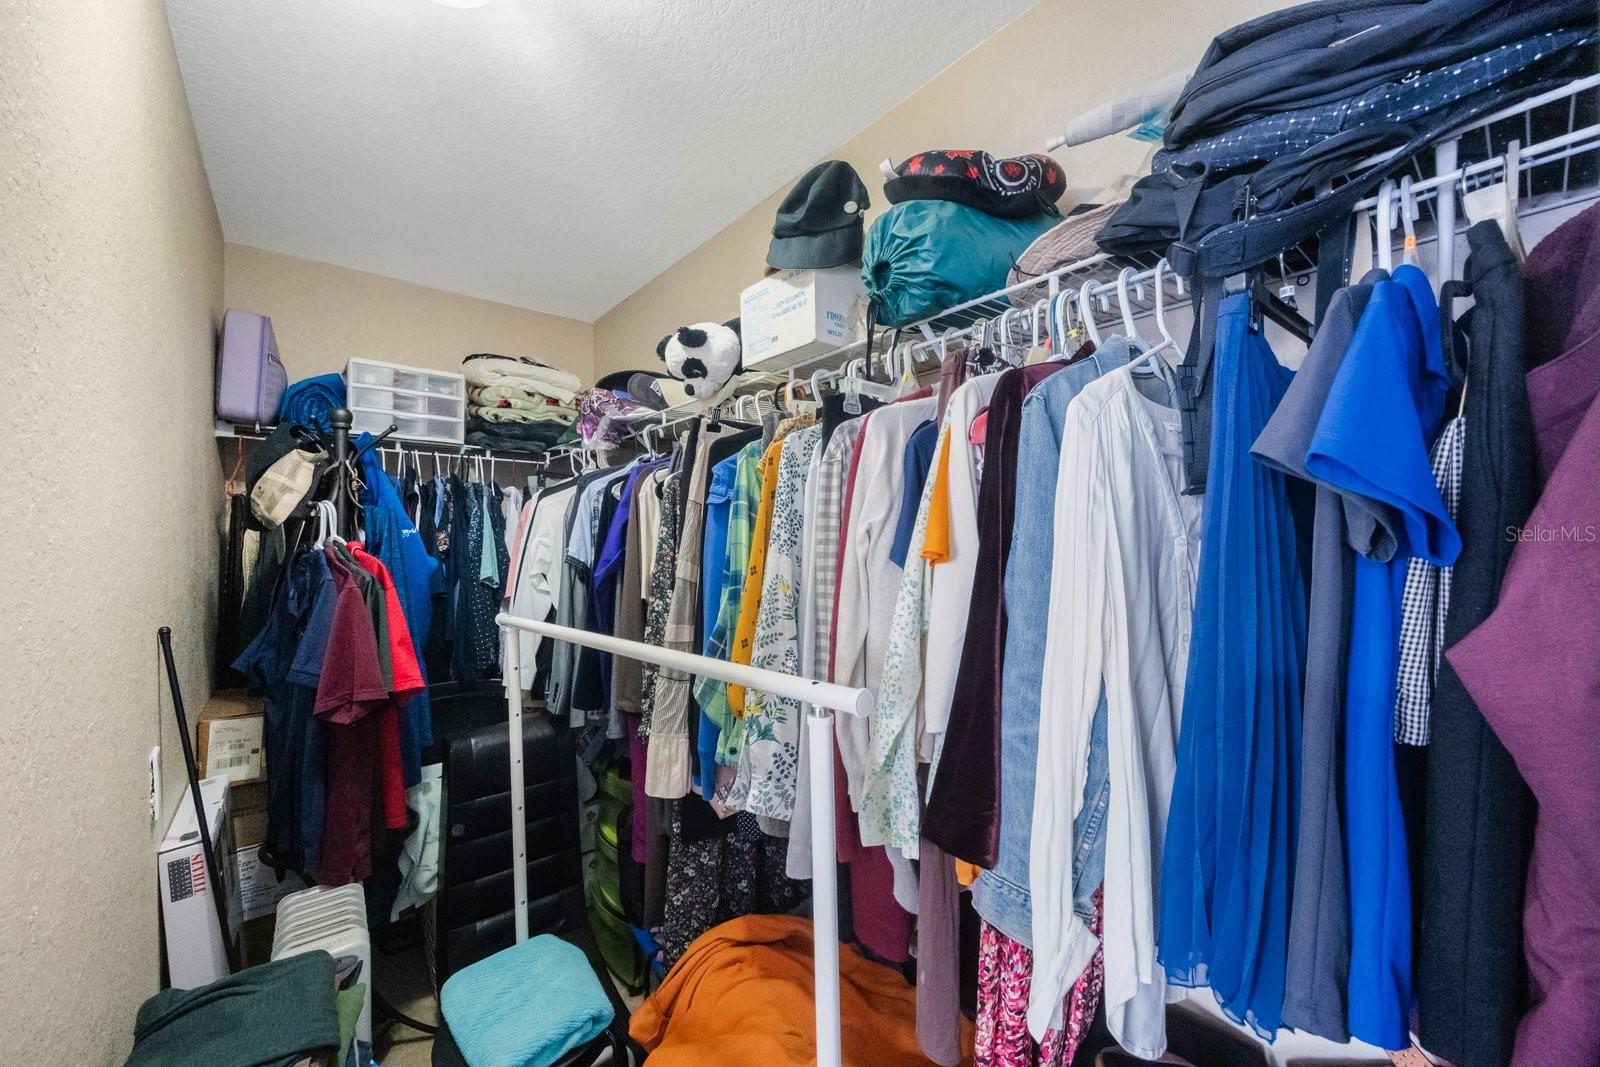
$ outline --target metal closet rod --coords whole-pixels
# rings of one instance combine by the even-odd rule
[[[781,673],[502,613],[495,618],[502,632],[502,663],[508,719],[516,942],[528,939],[527,859],[519,630],[739,685],[810,705],[806,720],[811,828],[816,1063],[821,1067],[841,1067],[839,948],[833,753],[835,712],[864,716],[871,714],[874,701],[871,691]]]

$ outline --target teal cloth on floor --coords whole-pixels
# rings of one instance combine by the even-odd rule
[[[593,1040],[611,1024],[615,1013],[584,951],[548,933],[501,951],[452,975],[445,983],[440,994],[441,1011],[463,1056],[472,1067],[548,1067],[572,1050]]]
[[[124,1067],[214,1067],[224,1064],[240,1067],[291,1067],[308,1056],[335,1051],[340,1047],[340,1021],[336,1008],[334,959],[325,951],[314,951],[252,967],[204,986],[191,989],[164,989],[140,1005],[135,1020],[134,1047]]]

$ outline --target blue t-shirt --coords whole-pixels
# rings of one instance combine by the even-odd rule
[[[1408,852],[1394,757],[1393,720],[1402,594],[1408,558],[1415,553],[1443,566],[1454,562],[1461,542],[1432,476],[1429,448],[1441,425],[1449,379],[1442,352],[1437,306],[1425,274],[1406,264],[1375,287],[1331,389],[1305,460],[1310,475],[1331,486],[1378,501],[1396,512],[1399,544],[1392,559],[1382,562],[1356,557],[1347,670],[1344,807],[1351,929],[1348,1005],[1349,1029],[1354,1036],[1387,1049],[1406,1047],[1411,999],[1411,907]]]
[[[702,580],[703,653],[709,655],[726,581],[727,542],[733,492],[739,460],[739,452],[712,466],[704,512],[704,532],[701,574]],[[715,755],[721,731],[714,721],[702,714],[698,716],[697,747],[699,753],[700,789],[702,796],[708,799],[715,793],[716,765]]]
[[[702,578],[702,608],[704,641],[709,645],[715,627],[726,577],[727,540],[733,490],[739,458],[737,453],[717,463],[712,469],[704,512],[704,534],[701,572]]]
[[[440,562],[431,554],[405,509],[399,490],[392,479],[385,473],[375,449],[362,454],[362,488],[363,520],[367,550],[383,564],[393,580],[426,687],[407,701],[400,716],[403,781],[408,788],[421,780],[421,752],[432,741],[431,705],[427,688],[426,653],[433,613],[433,594],[440,585]],[[357,438],[357,449],[371,441],[370,433]]]
[[[303,871],[314,870],[320,857],[324,806],[323,724],[313,713],[330,624],[335,590],[325,555],[309,549],[296,555],[280,588],[267,624],[233,665],[245,675],[251,692],[264,694],[266,756],[269,765],[267,846],[275,859]]]
[[[904,568],[926,480],[932,464],[939,436],[939,424],[932,420],[921,423],[908,438],[903,457],[903,495],[889,556],[897,566]]]

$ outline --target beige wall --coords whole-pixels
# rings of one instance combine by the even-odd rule
[[[150,827],[145,800],[146,752],[161,739],[166,781],[165,821],[178,794],[183,762],[158,670],[156,627],[171,625],[188,702],[196,712],[206,699],[217,562],[218,460],[211,433],[213,334],[222,306],[222,240],[188,114],[160,0],[0,0],[0,372],[0,541],[8,557],[0,575],[0,701],[6,723],[0,755],[0,999],[7,1015],[7,1062],[94,1065],[120,1062],[130,1045],[136,1005],[159,988],[158,926]]]
[[[352,355],[457,372],[464,355],[481,351],[532,356],[576,374],[586,383],[593,381],[594,328],[591,324],[229,242],[225,247],[225,297],[227,306],[244,308],[270,316],[289,379],[342,369]]]
[[[887,156],[897,162],[916,151],[935,147],[984,148],[1002,155],[1038,151],[1076,115],[1174,71],[1192,72],[1211,36],[1232,25],[1285,4],[1269,0],[1040,0],[1039,5],[990,38],[831,154],[852,163],[872,192],[872,215],[886,208],[877,164]],[[736,316],[740,289],[761,278],[774,213],[791,180],[762,203],[604,315],[596,324],[596,372],[652,365],[656,342],[678,324]],[[1066,170],[1070,189],[1064,204],[1079,200],[1139,165],[1150,146],[1121,136],[1056,152]]]

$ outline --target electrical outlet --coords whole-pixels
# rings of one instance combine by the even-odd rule
[[[148,806],[151,824],[158,825],[161,817],[161,746],[157,745],[151,748],[148,759]]]

